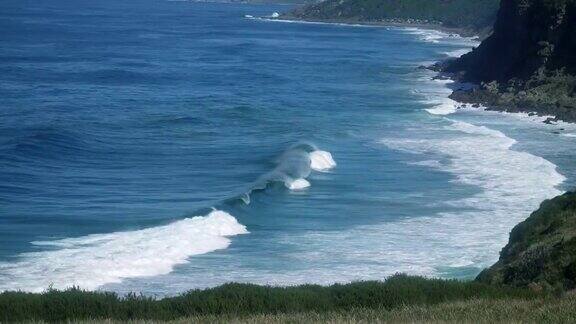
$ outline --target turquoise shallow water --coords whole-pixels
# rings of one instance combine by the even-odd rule
[[[276,22],[244,16],[264,17],[290,8],[283,6],[155,1],[2,1],[0,52],[0,289],[42,290],[51,285],[59,289],[68,286],[163,295],[234,281],[274,284],[327,283],[382,278],[397,272],[468,280],[496,259],[510,229],[542,201],[574,186],[575,127],[568,125],[545,125],[530,117],[460,109],[446,98],[451,84],[432,80],[433,74],[417,66],[461,53],[475,45],[474,41],[436,32],[410,29]]]

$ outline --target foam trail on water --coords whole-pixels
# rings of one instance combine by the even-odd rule
[[[50,287],[64,289],[73,286],[91,290],[108,283],[117,283],[126,278],[154,276],[170,273],[175,266],[186,262],[190,256],[202,254],[229,247],[230,241],[228,237],[248,233],[245,227],[239,223],[232,215],[220,210],[214,210],[205,216],[188,218],[165,225],[141,230],[90,235],[82,237],[34,243],[39,246],[48,246],[54,250],[21,254],[21,260],[13,263],[0,264],[0,278],[8,278],[0,283],[0,290],[21,290],[35,292],[40,292]]]
[[[454,174],[456,182],[481,188],[481,192],[470,197],[449,202],[454,207],[470,209],[470,212],[445,212],[436,217],[414,218],[403,223],[409,223],[411,228],[426,228],[430,229],[417,234],[422,242],[436,242],[440,248],[428,251],[432,256],[427,259],[433,261],[421,272],[431,275],[438,275],[438,269],[443,266],[452,267],[469,264],[481,268],[491,264],[498,258],[498,252],[507,242],[509,230],[525,218],[538,207],[542,200],[561,194],[557,187],[566,179],[557,170],[556,165],[542,158],[526,152],[515,151],[511,147],[517,142],[501,132],[482,126],[478,126],[465,122],[450,120],[451,124],[444,127],[442,134],[425,138],[389,138],[382,140],[383,144],[394,149],[427,156],[431,154],[447,156],[451,161],[446,164],[430,164],[429,166]]]

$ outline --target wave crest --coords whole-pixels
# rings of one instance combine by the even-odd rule
[[[169,273],[176,265],[185,263],[190,256],[202,254],[229,247],[230,241],[228,237],[248,233],[247,229],[231,215],[223,211],[215,210],[204,216],[188,218],[165,225],[141,230],[88,235],[83,237],[44,242],[34,242],[35,245],[53,247],[53,250],[25,253],[20,261],[7,264],[0,264],[0,272],[4,278],[18,278],[18,280],[6,280],[0,284],[0,290],[21,290],[35,292],[41,292],[49,287],[63,289],[74,286],[92,290],[108,283],[116,283],[125,278],[155,276]]]

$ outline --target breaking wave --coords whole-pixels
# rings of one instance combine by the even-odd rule
[[[86,289],[95,289],[107,283],[116,283],[125,278],[152,276],[170,273],[176,265],[185,263],[190,256],[206,253],[225,248],[231,243],[229,237],[248,233],[246,227],[240,224],[232,215],[220,210],[215,210],[206,215],[184,219],[166,225],[141,230],[89,235],[77,238],[71,238],[53,241],[33,242],[34,245],[52,248],[47,251],[24,253],[19,262],[0,264],[0,272],[4,278],[10,278],[14,280],[3,280],[0,286],[0,290],[19,290],[40,292],[49,287],[60,289],[76,286]]]
[[[248,233],[246,227],[238,222],[232,215],[224,211],[215,209],[206,215],[182,219],[169,224],[140,230],[115,232],[104,234],[94,234],[80,237],[49,241],[31,242],[43,251],[20,254],[16,262],[0,263],[0,290],[17,290],[40,292],[50,287],[64,289],[74,286],[84,289],[93,290],[105,284],[118,283],[127,278],[150,277],[170,273],[174,267],[187,262],[189,257],[227,248],[231,242],[230,237]],[[227,203],[238,201],[249,204],[251,194],[277,184],[294,191],[304,190],[312,186],[307,179],[312,171],[327,172],[337,166],[330,152],[319,150],[315,145],[308,143],[298,143],[290,147],[275,160],[273,170],[263,175],[253,183],[241,194],[221,203],[221,207],[226,208]]]

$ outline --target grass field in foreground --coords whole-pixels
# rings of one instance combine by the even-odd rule
[[[308,312],[289,314],[265,314],[244,316],[214,315],[189,317],[169,322],[178,324],[189,323],[327,323],[576,323],[576,296],[566,296],[566,297],[550,299],[544,298],[538,298],[530,300],[522,299],[503,299],[497,300],[475,299],[467,301],[450,302],[429,306],[406,306],[391,310],[379,309],[354,309],[346,311],[318,312]],[[105,320],[80,322],[89,324],[96,323],[121,323],[121,321]],[[147,320],[149,321],[132,321],[132,323],[157,323],[158,321]]]
[[[430,316],[421,318],[433,320],[438,316],[449,316],[448,309],[463,317],[467,311],[477,310],[470,314],[474,320],[483,318],[490,304],[496,314],[507,315],[512,310],[498,307],[523,307],[531,310],[529,303],[541,303],[550,307],[556,301],[554,297],[524,289],[497,287],[475,282],[466,282],[396,275],[383,282],[361,282],[326,287],[314,285],[290,287],[270,287],[246,284],[229,284],[207,290],[194,290],[179,296],[159,299],[136,295],[121,297],[113,293],[101,292],[88,292],[75,289],[64,291],[50,290],[40,294],[17,292],[5,292],[0,294],[0,322],[29,321],[41,321],[54,322],[88,320],[147,320],[156,321],[201,319],[209,322],[218,321],[227,322],[233,319],[243,319],[247,321],[352,321],[356,319],[370,321],[380,318],[392,321],[400,320],[407,316]],[[567,298],[566,303],[573,300]],[[468,310],[458,311],[463,308]]]

